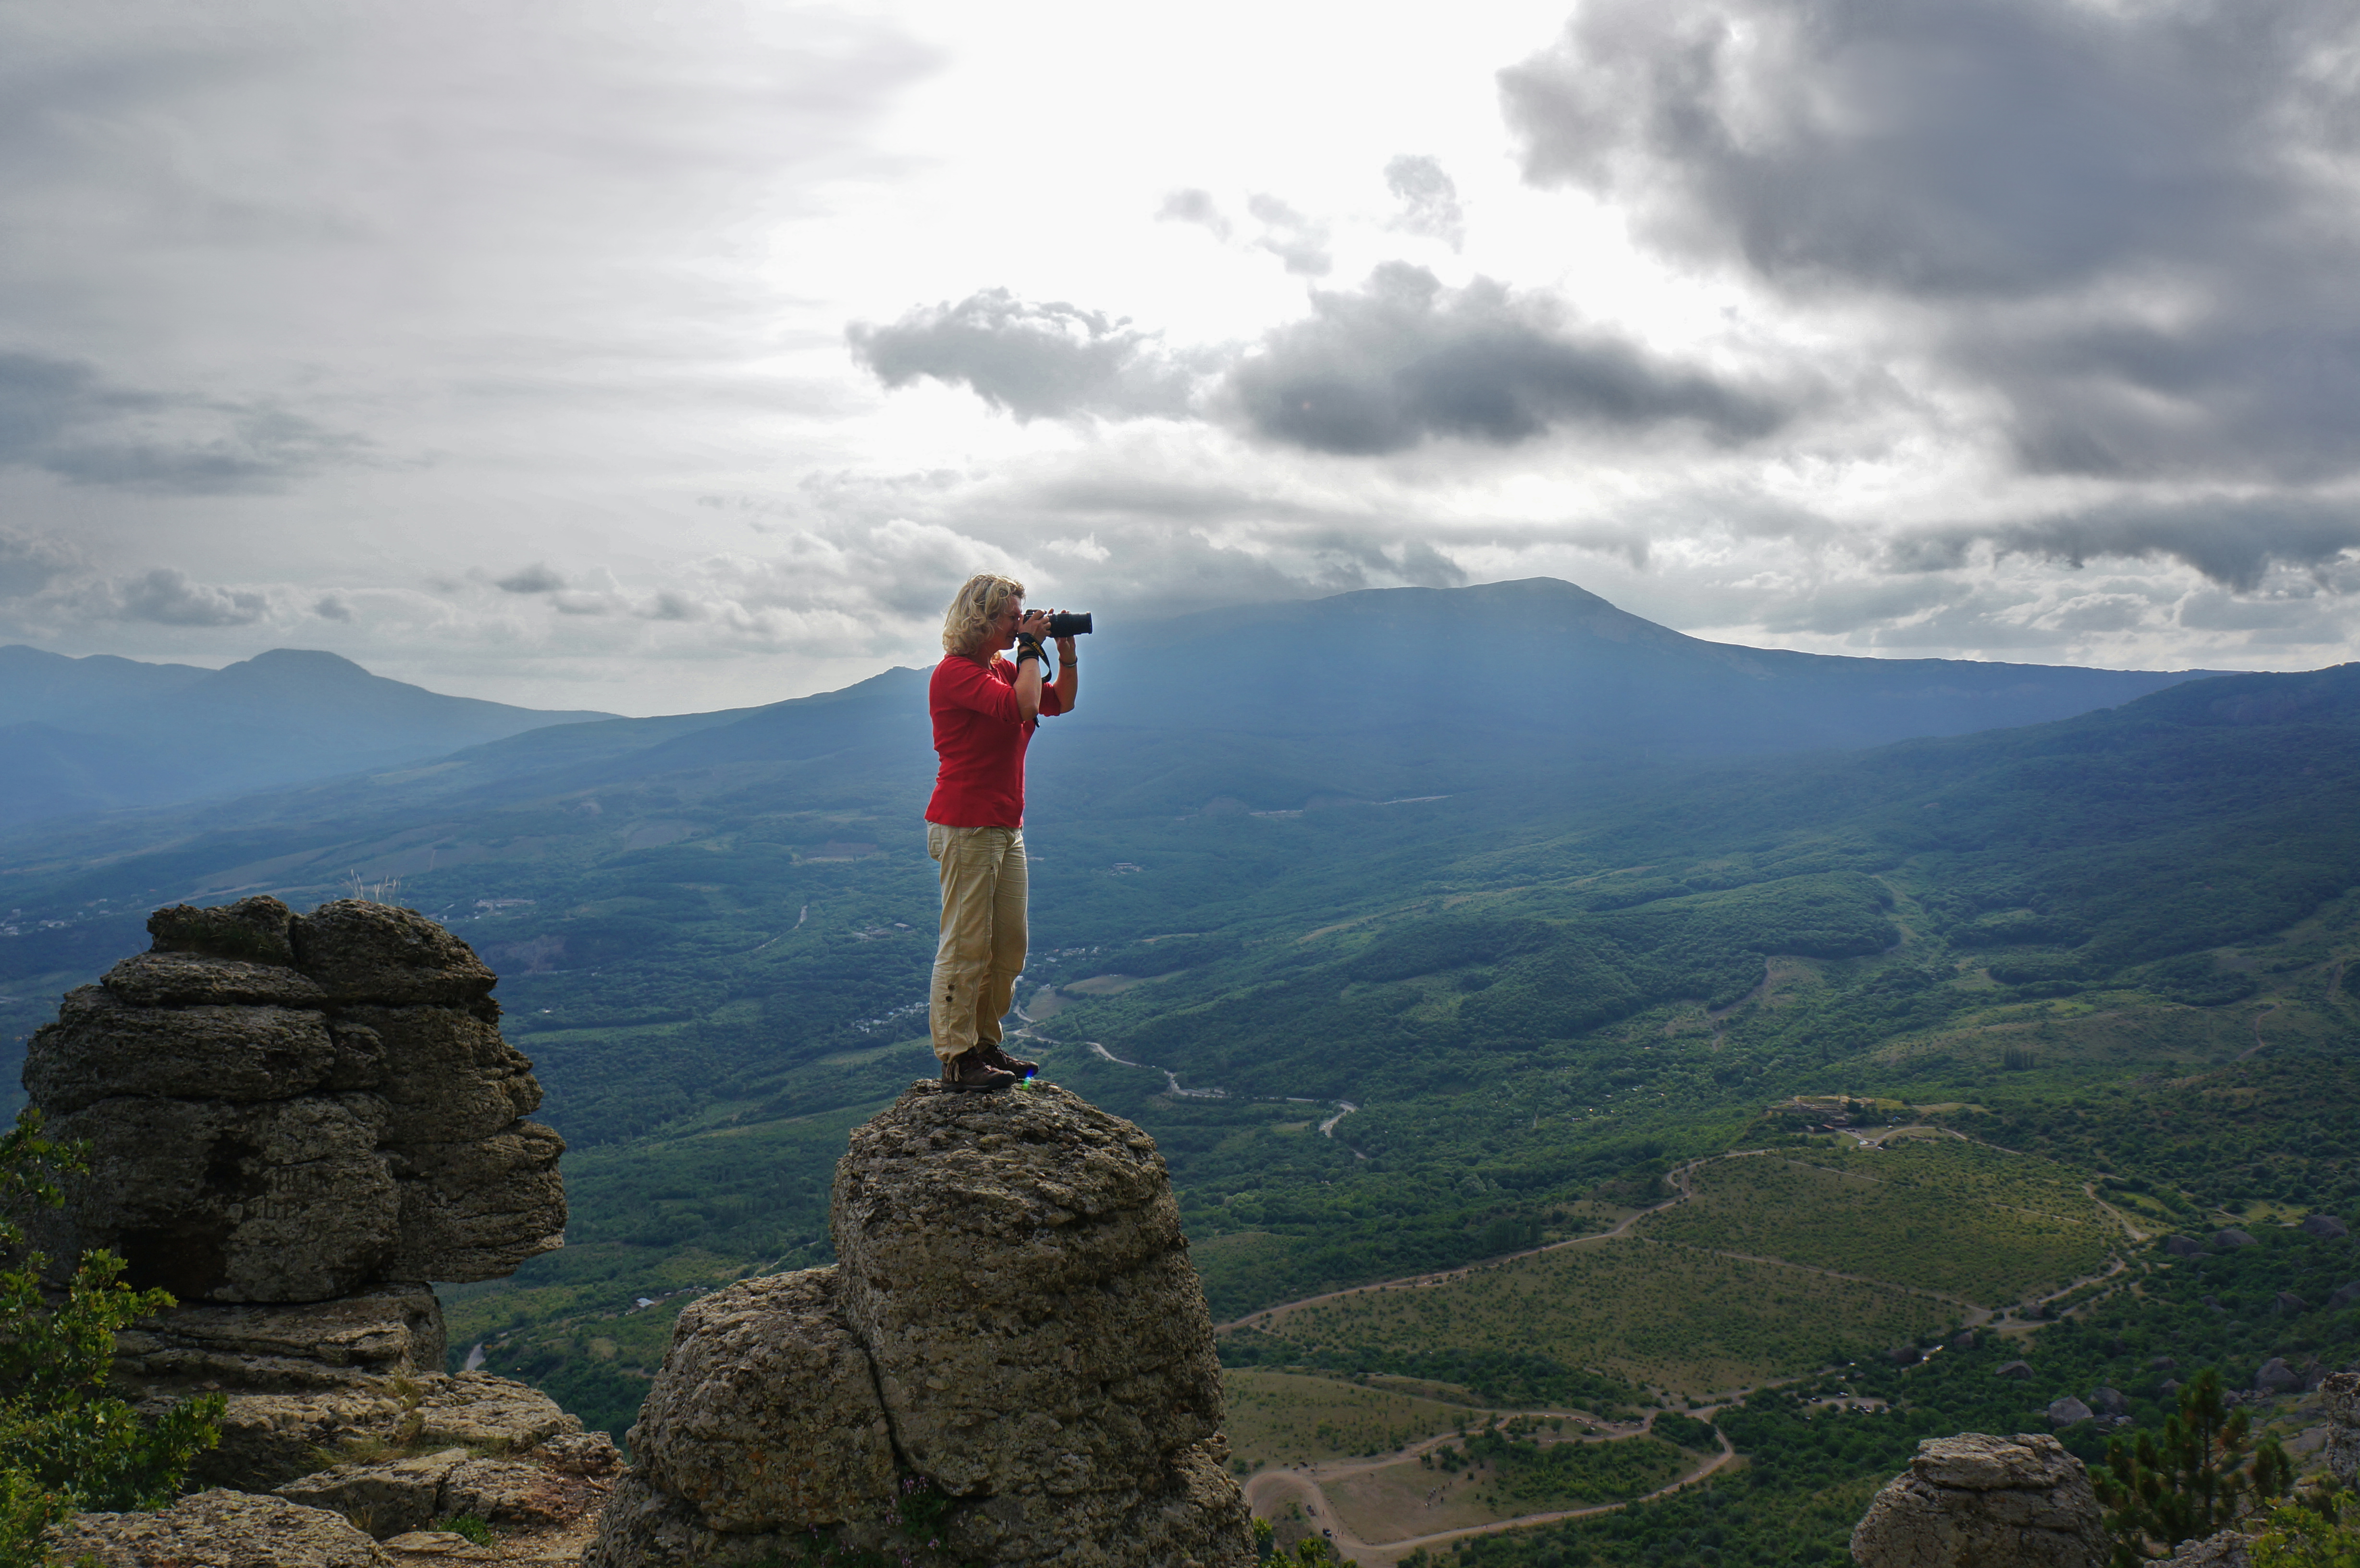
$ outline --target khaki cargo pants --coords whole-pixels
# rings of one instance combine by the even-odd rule
[[[1022,830],[1000,827],[956,827],[928,823],[928,854],[939,863],[942,898],[939,945],[933,971],[929,1017],[933,1049],[946,1062],[980,1043],[998,1043],[1027,951],[1027,863]]]

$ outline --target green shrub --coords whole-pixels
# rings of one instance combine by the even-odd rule
[[[124,1261],[103,1250],[84,1253],[62,1305],[51,1305],[39,1288],[44,1257],[27,1254],[19,1268],[0,1272],[0,1568],[35,1568],[43,1562],[41,1531],[77,1509],[159,1508],[178,1495],[195,1456],[217,1444],[225,1399],[213,1393],[181,1402],[148,1422],[126,1403],[104,1394],[117,1330],[175,1302],[164,1290],[134,1291],[120,1282]],[[0,1204],[60,1204],[55,1176],[81,1167],[82,1150],[44,1138],[40,1113],[27,1109],[0,1142]],[[0,1213],[0,1246],[21,1245],[22,1229]]]

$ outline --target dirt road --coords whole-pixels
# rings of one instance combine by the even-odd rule
[[[1736,1456],[1725,1436],[1720,1436],[1720,1452],[1707,1464],[1666,1486],[1631,1501],[1518,1516],[1486,1523],[1374,1542],[1359,1538],[1329,1503],[1321,1483],[1400,1463],[1456,1438],[1446,1434],[1379,1460],[1359,1461],[1258,1473],[1245,1483],[1248,1500],[1257,1516],[1272,1517],[1292,1501],[1301,1507],[1315,1527],[1326,1530],[1339,1556],[1364,1568],[1389,1568],[1413,1551],[1458,1540],[1609,1513],[1679,1490],[1718,1472]]]

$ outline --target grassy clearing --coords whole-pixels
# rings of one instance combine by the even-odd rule
[[[1634,1229],[1656,1240],[1782,1258],[1997,1306],[2103,1269],[2121,1235],[2070,1173],[2050,1161],[1948,1138],[1898,1140],[1884,1150],[1816,1149],[1801,1156],[1768,1155],[1715,1160],[1697,1170],[1692,1200],[1640,1221]]]
[[[1950,1304],[1896,1288],[1834,1278],[1790,1264],[1720,1257],[1679,1246],[1627,1238],[1568,1247],[1482,1268],[1433,1287],[1371,1290],[1256,1320],[1254,1338],[1270,1348],[1291,1347],[1308,1364],[1319,1355],[1408,1356],[1442,1344],[1470,1351],[1541,1357],[1687,1394],[1728,1389],[1860,1356],[1948,1326],[1958,1314]]]
[[[1226,1430],[1233,1453],[1251,1468],[1392,1453],[1421,1439],[1480,1425],[1491,1419],[1492,1412],[1328,1377],[1231,1367],[1223,1373],[1228,1399]]]
[[[1324,1479],[1321,1487],[1345,1524],[1363,1541],[1384,1541],[1496,1521],[1502,1519],[1626,1501],[1670,1485],[1710,1462],[1710,1455],[1682,1451],[1651,1435],[1594,1442],[1485,1430],[1462,1443],[1447,1444],[1431,1454]]]
[[[1322,1481],[1322,1490],[1344,1524],[1362,1541],[1383,1541],[1494,1523],[1522,1509],[1496,1506],[1489,1499],[1488,1486],[1492,1477],[1488,1470],[1446,1475],[1426,1469],[1413,1459]]]

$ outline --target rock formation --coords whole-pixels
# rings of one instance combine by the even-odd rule
[[[1247,1512],[1218,1432],[1223,1402],[1209,1321],[1161,1158],[1144,1132],[1054,1086],[963,1096],[923,1082],[856,1133],[836,1173],[832,1221],[839,1265],[739,1283],[684,1311],[631,1441],[635,1466],[619,1484],[585,1568],[795,1561],[827,1545],[884,1545],[895,1518],[938,1512],[911,1551],[936,1542],[945,1561],[1077,1568],[1241,1568],[1254,1560]]]
[[[167,1565],[202,1564],[208,1568],[382,1568],[391,1561],[372,1539],[333,1513],[234,1491],[214,1489],[185,1497],[161,1512],[79,1514],[49,1533],[49,1546],[59,1561],[80,1563],[87,1558],[111,1568],[163,1568]]]
[[[2082,1465],[2050,1436],[2027,1433],[2007,1438],[1969,1432],[1952,1438],[1923,1440],[1908,1471],[1879,1491],[1852,1537],[1852,1556],[1865,1568],[2096,1568],[2107,1559],[2108,1544],[2100,1524],[2103,1510]]]
[[[458,938],[415,911],[345,899],[298,917],[276,899],[258,897],[222,908],[158,909],[148,923],[155,945],[72,994],[28,1045],[24,1084],[57,1137],[89,1140],[90,1170],[68,1180],[66,1207],[28,1216],[35,1242],[60,1272],[88,1247],[117,1251],[134,1285],[169,1289],[181,1303],[117,1335],[115,1391],[147,1410],[208,1390],[228,1397],[221,1446],[199,1459],[196,1478],[224,1488],[159,1516],[82,1516],[102,1562],[139,1562],[171,1544],[190,1562],[246,1562],[206,1554],[242,1528],[301,1534],[319,1502],[379,1536],[458,1511],[529,1526],[590,1488],[585,1478],[617,1467],[612,1443],[524,1385],[479,1374],[446,1375],[443,1314],[429,1282],[492,1279],[561,1243],[565,1213],[556,1133],[523,1118],[541,1100],[530,1063],[499,1036],[493,975]],[[326,1528],[286,1562],[375,1562]],[[357,1447],[376,1462],[333,1464]],[[236,1497],[279,1489],[287,1500]]]
[[[29,1044],[23,1082],[59,1137],[90,1141],[91,1169],[70,1184],[67,1208],[36,1237],[60,1269],[84,1248],[104,1247],[129,1259],[128,1282],[168,1289],[182,1301],[322,1302],[384,1282],[492,1279],[561,1243],[564,1216],[557,1134],[522,1118],[541,1099],[528,1062],[499,1037],[493,973],[445,929],[413,912],[349,898],[297,918],[275,898],[252,898],[221,909],[172,908],[150,917],[155,949],[118,963],[97,985],[76,989]]]
[[[2320,1387],[2329,1430],[2323,1455],[2330,1473],[2347,1488],[2360,1487],[2360,1374],[2348,1371],[2329,1375]]]

